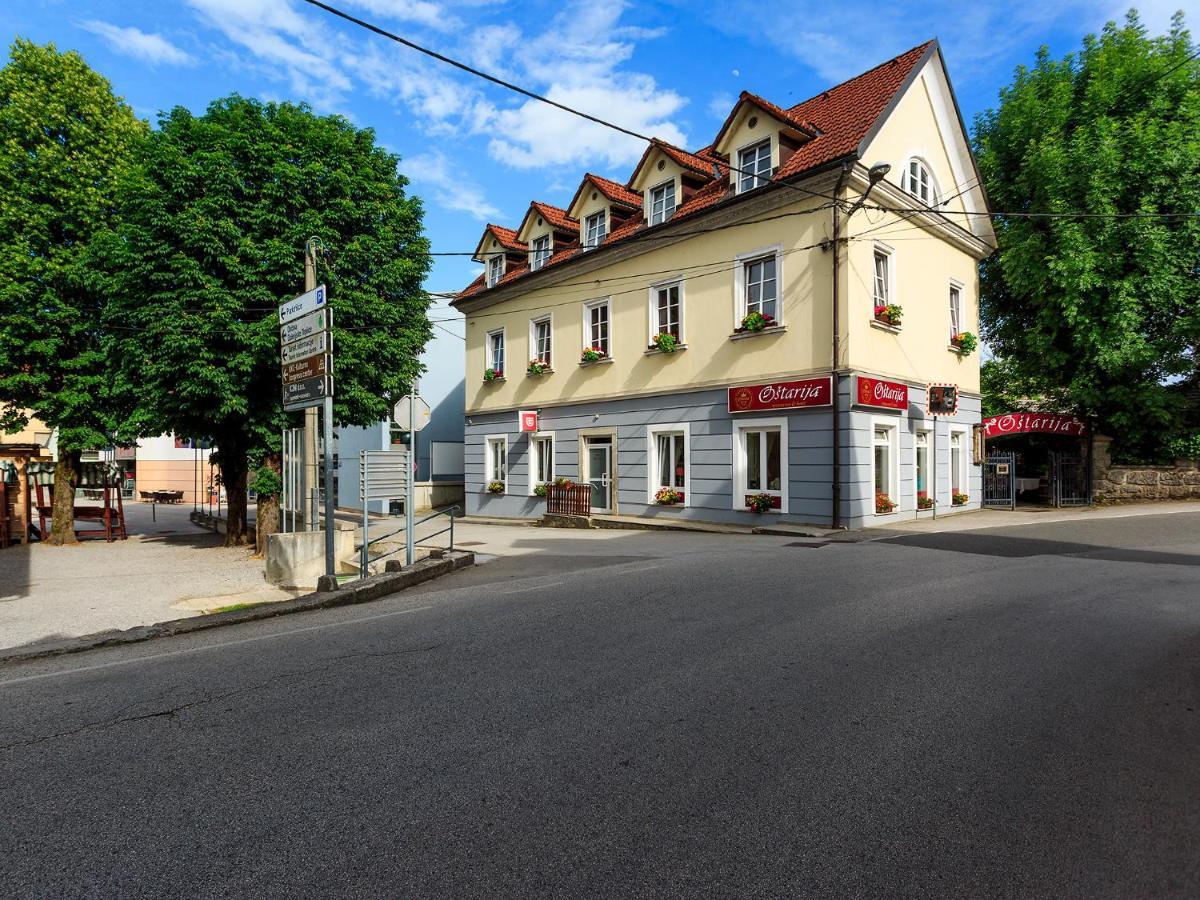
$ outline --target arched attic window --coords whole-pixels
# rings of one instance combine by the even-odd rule
[[[909,193],[930,207],[936,205],[938,200],[938,192],[936,183],[928,164],[920,158],[914,157],[909,160],[905,171],[903,188]]]

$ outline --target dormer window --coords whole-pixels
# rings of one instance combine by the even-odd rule
[[[651,206],[650,225],[658,224],[669,220],[675,211],[676,205],[674,179],[654,188],[650,192]]]
[[[552,238],[548,235],[544,235],[535,239],[531,245],[531,270],[537,270],[543,267],[548,261],[550,257],[551,251],[550,242]]]
[[[584,245],[585,249],[591,249],[597,247],[604,241],[606,234],[606,212],[602,210],[585,218],[585,226]]]
[[[937,198],[936,187],[928,167],[921,159],[913,158],[909,162],[904,181],[904,189],[927,205],[932,206],[936,204]]]
[[[504,263],[505,261],[503,253],[497,253],[489,258],[487,268],[487,286],[491,287],[498,283],[504,273]]]
[[[771,143],[769,139],[738,151],[738,189],[739,193],[748,191],[765,184],[769,181],[771,172]]]

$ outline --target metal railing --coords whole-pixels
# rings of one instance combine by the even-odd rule
[[[423,536],[421,540],[428,541],[443,534],[449,534],[448,550],[454,551],[454,523],[456,516],[464,515],[462,507],[455,505],[443,510],[436,510],[413,523],[415,535],[416,526],[443,516],[448,516],[449,526]],[[369,550],[370,546],[405,532],[407,526],[403,526],[389,533],[370,540],[365,540],[360,546],[360,577],[365,578],[369,571],[369,565],[377,562],[403,550],[405,545],[374,557],[370,556]],[[406,535],[406,541],[410,536]]]

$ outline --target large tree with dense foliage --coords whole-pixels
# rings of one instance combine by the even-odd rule
[[[1063,390],[1128,452],[1152,452],[1176,423],[1178,394],[1166,388],[1171,379],[1194,372],[1200,361],[1200,186],[1200,64],[1180,15],[1167,36],[1151,38],[1131,12],[1123,27],[1110,23],[1099,37],[1087,37],[1080,52],[1055,61],[1043,47],[1033,68],[1019,68],[1012,84],[1001,91],[999,106],[976,119],[975,137],[978,160],[992,207],[999,211],[1060,214],[1052,217],[999,216],[995,222],[1000,250],[983,265],[982,318],[988,344],[1024,377],[1052,391]]]
[[[31,414],[57,431],[56,485],[75,483],[81,451],[109,445],[113,431],[114,412],[99,328],[104,295],[94,290],[87,272],[88,245],[95,234],[113,222],[115,184],[148,128],[78,54],[19,39],[11,47],[10,60],[0,71],[0,428],[11,431],[23,428]],[[74,543],[72,490],[55,490],[51,543]]]
[[[245,504],[248,466],[278,458],[280,429],[300,416],[282,411],[276,305],[301,292],[305,241],[315,235],[327,249],[317,278],[328,286],[334,315],[336,419],[339,424],[370,424],[388,416],[389,396],[400,394],[419,369],[418,355],[431,334],[422,284],[430,265],[419,199],[407,195],[396,157],[376,145],[372,130],[357,128],[341,116],[316,116],[307,106],[230,97],[213,103],[202,117],[178,107],[160,119],[123,186],[120,225],[101,246],[113,294],[105,318],[118,384],[137,402],[124,427],[129,434],[175,433],[214,440],[223,483],[229,496],[229,545],[245,541]]]

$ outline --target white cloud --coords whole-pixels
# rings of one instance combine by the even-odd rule
[[[88,20],[80,23],[80,27],[100,37],[112,48],[118,52],[153,64],[188,65],[194,62],[191,56],[159,34],[145,32],[135,27],[124,27],[97,20]]]
[[[428,188],[438,205],[451,211],[462,212],[482,221],[499,219],[500,211],[487,201],[482,188],[470,181],[445,155],[438,150],[401,160],[400,171],[411,179],[417,194],[423,194],[423,188]]]
[[[708,106],[708,112],[713,118],[724,121],[727,117],[737,101],[736,97],[730,93],[724,92],[713,95],[710,99]]]
[[[386,19],[417,24],[443,31],[454,30],[462,27],[462,21],[451,14],[440,4],[426,0],[344,0],[347,7]]]

